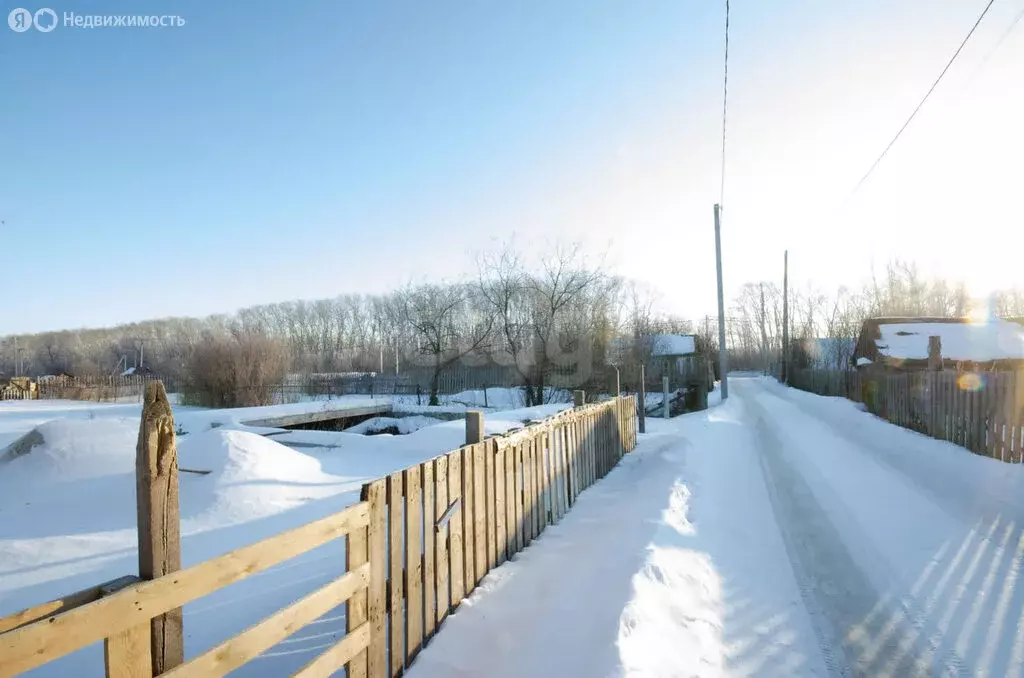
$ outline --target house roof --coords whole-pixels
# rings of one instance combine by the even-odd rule
[[[656,357],[673,356],[681,356],[696,353],[696,345],[694,335],[661,334],[652,336],[652,356]]]
[[[858,364],[866,364],[861,359],[876,361],[928,361],[929,336],[939,336],[941,340],[941,352],[943,360],[959,362],[988,362],[1006,360],[1024,360],[1024,326],[1000,319],[979,322],[958,318],[876,318],[865,321],[854,356]]]

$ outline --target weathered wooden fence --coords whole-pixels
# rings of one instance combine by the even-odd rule
[[[62,399],[101,402],[110,402],[128,398],[141,398],[150,382],[155,381],[154,377],[139,375],[128,375],[124,376],[90,377],[63,377],[45,378],[38,380],[38,399]]]
[[[1013,463],[1024,463],[1024,373],[1002,372],[978,372],[926,371],[884,375],[868,379],[850,372],[813,373],[803,371],[793,375],[793,386],[824,395],[842,396],[865,402],[871,412],[893,423],[933,437],[960,445],[976,453]]]
[[[292,675],[325,677],[346,666],[348,677],[400,676],[446,618],[490,571],[530,544],[549,525],[560,520],[586,488],[609,472],[636,443],[636,398],[624,397],[576,408],[513,433],[476,442],[364,485],[360,502],[340,512],[202,563],[147,579],[130,575],[0,619],[0,678],[16,675],[103,640],[106,675],[127,678],[162,676],[222,676],[243,665],[339,605],[347,603],[346,636]],[[337,579],[200,655],[181,662],[181,625],[167,633],[166,618],[181,619],[180,609],[186,603],[342,537],[347,538],[345,571]],[[157,433],[146,425],[152,395],[148,393],[140,439],[140,461],[146,453],[154,461],[138,464],[139,477],[171,471],[176,489],[177,464],[173,451],[173,419],[168,415]],[[140,510],[140,536],[158,543],[174,543],[144,526],[161,524]],[[177,503],[159,509],[173,519],[167,528],[177,533]]]

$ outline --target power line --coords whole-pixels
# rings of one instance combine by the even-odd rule
[[[727,103],[728,85],[728,64],[729,42],[729,17],[730,13],[729,0],[725,0],[725,39],[724,62],[723,105],[721,171],[720,194],[719,204],[724,205],[725,164],[726,156]]]
[[[912,121],[955,61],[993,4],[995,0],[990,0],[974,24],[941,72],[909,117],[871,166],[867,173],[862,177],[849,196],[852,197],[861,187],[879,165],[883,159]]]
[[[1024,9],[1023,7],[1006,30],[1000,37],[992,49],[988,53],[971,77],[972,82],[985,67],[991,58],[999,49],[1003,43],[1012,33],[1016,27],[1024,17]]]

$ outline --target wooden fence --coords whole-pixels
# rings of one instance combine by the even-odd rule
[[[864,378],[856,373],[833,372],[825,374],[804,371],[793,375],[793,386],[821,394],[841,396],[865,402],[871,412],[893,423],[933,437],[960,445],[976,453],[1011,463],[1024,463],[1024,372],[913,372]]]
[[[124,376],[92,377],[65,377],[43,378],[38,381],[38,399],[61,399],[103,402],[111,402],[127,398],[141,399],[148,384],[156,379],[154,377],[139,375]]]
[[[360,502],[338,513],[193,566],[146,580],[130,575],[0,619],[0,678],[16,675],[102,640],[107,677],[221,676],[241,666],[336,607],[347,603],[346,636],[292,675],[325,677],[346,666],[350,678],[400,676],[455,608],[490,571],[530,544],[548,525],[559,521],[586,488],[609,472],[636,443],[636,398],[625,397],[576,408],[505,436],[485,439],[363,485]],[[184,604],[332,541],[346,537],[346,571],[328,584],[196,657],[181,663],[180,609]],[[142,459],[144,440],[160,438],[146,428],[148,410],[144,409],[139,454]],[[166,618],[177,616],[178,630],[166,634]],[[170,529],[177,535],[177,505]],[[177,461],[170,464],[176,489]],[[144,530],[140,510],[140,542]]]

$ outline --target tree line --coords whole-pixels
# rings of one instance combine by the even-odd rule
[[[699,351],[714,361],[718,351],[717,318],[690,320],[660,311],[659,295],[642,284],[613,274],[601,262],[591,262],[578,247],[558,247],[531,263],[512,245],[499,251],[479,257],[479,274],[470,280],[410,284],[381,295],[344,294],[335,298],[259,305],[205,318],[166,318],[103,328],[49,332],[0,338],[0,379],[15,375],[15,341],[23,375],[68,374],[75,376],[111,375],[139,365],[192,391],[196,403],[220,406],[265,403],[286,374],[400,373],[412,367],[431,373],[430,397],[437,402],[439,374],[457,364],[510,366],[517,373],[529,405],[542,403],[556,377],[581,383],[610,364],[633,366],[649,362],[659,334],[695,334]],[[966,316],[973,308],[965,285],[923,275],[914,264],[896,261],[858,289],[843,287],[830,296],[809,285],[789,292],[789,335],[802,360],[837,369],[847,367],[863,319],[875,316]],[[746,283],[728,308],[727,341],[732,369],[753,369],[776,364],[782,354],[783,296],[779,283]],[[1024,290],[1011,290],[994,295],[994,310],[1001,316],[1024,316]],[[812,344],[827,346],[827,355],[811,356],[802,348]]]
[[[651,289],[613,274],[600,262],[592,263],[578,246],[558,247],[529,264],[513,245],[479,258],[479,274],[471,280],[411,284],[382,295],[345,294],[334,298],[259,305],[205,318],[166,318],[97,329],[66,330],[4,338],[0,344],[0,377],[14,374],[14,342],[19,346],[22,372],[28,375],[69,374],[75,376],[110,375],[139,365],[196,393],[195,403],[217,406],[266,402],[274,385],[288,373],[331,374],[376,372],[397,373],[411,367],[431,371],[430,401],[437,402],[439,374],[456,364],[498,364],[513,367],[524,386],[527,404],[541,404],[555,376],[585,379],[588,373],[611,362],[640,363],[649,359],[657,333],[692,333],[693,323],[658,310],[658,297]]]

